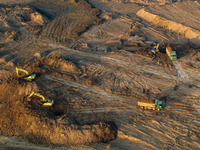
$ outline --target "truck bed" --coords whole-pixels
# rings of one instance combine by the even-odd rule
[[[168,44],[166,47],[166,52],[169,57],[170,57],[170,52],[172,52],[172,49],[170,45]]]
[[[138,103],[141,102],[139,103],[144,103],[155,104],[155,101],[153,100],[144,99],[140,99],[139,98]]]

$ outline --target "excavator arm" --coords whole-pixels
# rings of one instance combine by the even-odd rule
[[[29,74],[26,70],[16,67],[16,72],[18,77],[19,75],[19,71],[21,71],[27,74]]]
[[[27,75],[23,78],[30,81],[32,81],[34,78],[35,80],[36,74],[29,74],[28,71],[25,70],[20,68],[16,67],[16,71],[18,78],[19,76],[19,71],[21,71],[25,73]]]
[[[153,46],[155,47],[151,50],[154,54],[155,53],[159,52],[159,47],[162,43],[164,46],[164,40],[161,41],[161,42],[156,45],[158,46]]]
[[[45,101],[45,100],[44,96],[41,95],[37,93],[33,92],[29,95],[29,98],[33,96],[34,95],[39,97],[42,98],[43,101]]]
[[[40,97],[42,100],[42,105],[45,106],[52,106],[54,104],[54,100],[49,100],[45,99],[45,97],[44,96],[34,92],[32,92],[29,96],[30,99],[33,95]]]

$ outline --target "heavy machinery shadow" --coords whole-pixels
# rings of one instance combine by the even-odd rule
[[[175,52],[176,50],[177,56],[178,60],[179,59],[183,57],[191,54],[195,52],[195,47],[194,49],[191,45],[187,44],[183,44],[185,45],[172,45],[172,48]]]

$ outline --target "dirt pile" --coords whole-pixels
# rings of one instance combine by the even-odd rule
[[[147,46],[145,47],[140,49],[134,52],[134,53],[142,55],[149,57],[158,64],[158,65],[163,66],[175,71],[175,69],[170,59],[167,55],[164,47],[160,48],[160,53],[156,54],[152,53],[151,50],[154,47]]]
[[[189,0],[191,1],[186,0],[186,1],[179,2],[172,4],[161,6],[151,6],[147,8],[146,8],[148,12],[153,13],[151,14],[156,14],[163,17],[163,18],[179,23],[188,27],[190,27],[194,29],[199,30],[200,18],[199,19],[200,14],[199,10],[200,8],[199,1],[193,0],[195,1]]]
[[[200,56],[199,49],[194,49],[188,45],[174,45],[179,36],[176,32],[173,33],[166,29],[155,27],[135,14],[143,7],[151,7],[120,1],[76,0],[37,0],[27,5],[0,5],[0,12],[2,12],[1,32],[4,36],[4,31],[17,31],[16,38],[9,38],[12,40],[0,42],[0,142],[0,146],[10,149],[110,149],[199,149],[199,93],[199,77]],[[162,111],[144,110],[137,108],[137,99],[160,99],[166,104]],[[165,47],[159,46],[160,53],[154,55],[150,50],[162,39],[171,44],[173,49],[177,52],[178,59],[174,61],[170,60],[165,51]],[[16,77],[15,67],[19,67],[37,75],[36,79],[30,82],[23,79],[25,73],[21,73],[20,77]],[[101,16],[105,19],[103,23],[86,30],[98,17],[96,9],[87,4],[92,1],[102,12]],[[54,106],[45,108],[40,98],[36,96],[28,97],[32,91],[40,94],[49,100],[54,100]],[[45,39],[47,37],[56,41],[69,41],[77,38],[84,32],[78,41],[73,41],[67,46]],[[188,62],[191,68],[183,67]],[[7,135],[12,135],[11,144]],[[46,144],[39,148],[37,144]],[[38,38],[41,33],[44,38]],[[31,145],[23,148],[24,144]],[[14,142],[17,138],[19,142]]]
[[[96,142],[107,142],[116,138],[117,134],[117,129],[116,125],[112,122],[97,121],[93,122],[87,121],[87,124],[74,123],[74,117],[64,117],[65,119],[61,122],[59,122],[59,118],[67,114],[67,110],[73,106],[68,105],[68,100],[73,97],[72,90],[70,90],[71,94],[65,95],[68,93],[62,93],[63,88],[56,84],[48,81],[42,75],[37,77],[36,81],[28,82],[21,78],[11,77],[0,85],[1,90],[0,93],[0,107],[1,107],[0,111],[1,115],[0,122],[0,130],[3,134],[15,136],[22,136],[32,142],[38,144],[68,145],[77,145]],[[43,55],[41,60],[37,60],[32,65],[28,66],[27,70],[31,70],[35,73],[41,74],[45,75],[54,72],[56,68],[62,70],[56,74],[58,75],[64,72],[70,72],[77,73],[78,70],[76,65],[71,61],[67,60],[60,56],[53,53],[48,55]],[[44,107],[40,104],[38,99],[31,99],[31,101],[28,101],[28,96],[32,91],[39,92],[47,98],[55,99],[55,104],[51,107]],[[74,95],[78,95],[77,91]],[[47,68],[51,68],[50,70]]]
[[[198,46],[200,46],[199,44],[200,42],[200,32],[197,30],[193,29],[193,28],[182,25],[182,24],[171,21],[159,16],[148,12],[144,9],[141,9],[141,10],[137,12],[137,15],[145,20],[158,27],[164,28],[177,33],[186,37],[194,44]]]
[[[100,18],[99,18],[96,16],[100,14],[99,10],[96,9],[91,7],[92,6],[85,1],[80,1],[82,2],[75,3],[75,9],[69,12],[64,12],[60,14],[60,15],[56,17],[44,27],[41,37],[46,37],[52,39],[53,41],[60,42],[69,42],[69,41],[77,39],[78,37],[92,25],[97,24],[100,22]]]
[[[24,136],[30,141],[34,143],[40,144],[44,144],[65,145],[77,145],[89,143],[98,142],[108,142],[115,139],[116,137],[116,129],[115,131],[116,126],[106,123],[101,123],[101,122],[96,124],[79,126],[77,125],[71,125],[67,127],[64,125],[53,123],[51,120],[51,122],[47,124],[35,122],[31,125],[29,129],[25,132]]]
[[[23,4],[19,4],[11,5],[13,4],[5,5],[1,4],[0,7],[1,16],[0,17],[0,42],[3,43],[15,41],[23,39],[29,36],[31,32],[36,33],[40,31],[41,27],[42,26],[47,22],[47,18],[43,16],[38,12],[37,12],[34,10],[28,5]],[[28,32],[31,31],[30,33]]]
[[[0,101],[1,107],[0,111],[1,115],[0,120],[0,129],[3,134],[12,135],[22,135],[22,134],[30,125],[34,119],[34,116],[31,116],[31,111],[27,108],[23,102],[23,97],[28,94],[28,93],[34,89],[38,89],[36,85],[32,83],[24,83],[20,84],[19,81],[14,78],[12,80],[10,77],[9,81],[5,82],[4,83],[0,85],[1,89],[0,94],[1,96]]]
[[[77,65],[72,61],[66,59],[60,55],[59,54],[51,53],[49,55],[42,60],[42,64],[46,66],[51,66],[52,69],[57,69],[63,72],[78,73],[80,73],[80,70],[79,70]]]
[[[76,39],[85,31],[90,28],[94,24],[98,24],[101,20],[98,16],[100,11],[94,8],[89,4],[85,1],[78,1],[80,2],[72,1],[68,1],[56,0],[58,1],[49,0],[47,1],[41,0],[39,1],[35,1],[28,4],[1,4],[0,7],[1,14],[0,19],[0,42],[4,43],[5,42],[10,42],[19,40],[24,39],[28,37],[32,38],[35,35],[41,35],[41,37],[47,37],[55,41],[60,42],[64,42]]]

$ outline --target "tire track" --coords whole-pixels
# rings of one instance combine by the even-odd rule
[[[116,107],[106,107],[90,108],[85,108],[77,110],[76,108],[76,110],[74,109],[69,110],[70,114],[78,114],[76,113],[83,114],[98,113],[113,112],[123,112],[129,110],[133,110],[133,107],[130,106],[128,107],[123,106],[125,107],[121,106],[121,107],[114,106]]]
[[[74,50],[64,46],[57,44],[45,41],[41,41],[46,44],[47,44],[52,47],[57,48],[62,48],[62,50],[66,51],[72,54],[75,54],[79,56],[86,57],[88,58],[89,57],[93,59],[102,60],[107,62],[113,64],[113,63],[118,65],[119,66],[136,70],[138,72],[143,72],[158,76],[171,80],[175,81],[179,81],[190,84],[194,85],[198,87],[200,87],[200,83],[195,81],[196,82],[194,82],[190,80],[185,80],[189,76],[185,75],[182,75],[185,73],[181,72],[182,71],[179,66],[175,64],[178,69],[176,70],[180,72],[179,73],[179,77],[175,76],[164,73],[140,66],[136,64],[130,63],[120,60],[115,59],[110,57],[102,56],[94,54],[87,53]]]
[[[196,87],[200,87],[200,83],[196,81],[189,79],[189,78],[188,74],[184,71],[183,70],[182,68],[177,61],[172,61],[173,64],[176,70],[177,70],[178,76],[180,79],[182,81],[186,83],[192,84],[198,86]]]
[[[178,75],[178,77],[184,79],[182,80],[186,80],[190,82],[193,82],[191,81],[190,81],[188,75],[183,71],[181,67],[178,63],[177,61],[172,61],[173,64],[177,71]]]
[[[81,56],[88,57],[95,59],[102,60],[112,64],[112,63],[117,64],[117,65],[122,67],[134,69],[138,71],[139,72],[143,72],[158,76],[171,80],[175,81],[179,81],[190,84],[195,85],[198,87],[200,87],[200,83],[191,81],[188,77],[186,73],[180,68],[179,64],[178,64],[174,62],[173,64],[175,64],[175,68],[176,68],[179,75],[178,77],[176,76],[171,75],[164,73],[140,66],[134,63],[130,63],[120,60],[115,59],[110,57],[102,56],[94,54],[87,53],[74,50],[64,46],[57,44],[44,41],[42,42],[44,42],[55,48],[62,48],[63,50],[68,52],[74,54]]]
[[[102,56],[97,55],[95,54],[91,54],[74,50],[57,44],[46,42],[48,44],[53,47],[58,48],[62,48],[62,50],[66,51],[69,53],[78,55],[84,57],[89,57],[93,59],[102,60],[103,60],[109,63],[113,63],[126,68],[130,68],[133,69],[133,68],[139,72],[143,71],[144,72],[159,76],[172,80],[179,80],[186,83],[193,84],[197,86],[197,84],[193,83],[192,83],[189,81],[183,80],[186,78],[178,78],[178,77],[152,70],[153,69],[148,69],[144,67],[139,66],[135,64],[130,64],[130,63],[119,60],[117,60],[113,58]],[[85,91],[88,91],[102,96],[111,98],[117,101],[121,101],[130,103],[130,102],[136,106],[137,106],[137,99],[136,99],[132,101],[128,99],[123,98],[118,96],[108,94],[108,93],[100,89],[96,90],[90,87],[76,83],[71,82],[69,81],[54,77],[50,76],[47,76],[48,79],[70,86],[77,88],[79,88]],[[167,110],[164,110],[165,113],[170,113],[180,118],[184,118],[181,115],[181,114],[175,112],[171,112]],[[184,116],[189,120],[191,120],[191,116],[185,115]],[[180,75],[179,77],[181,77]]]
[[[143,72],[159,76],[172,80],[176,80],[179,79],[175,76],[170,75],[165,73],[163,73],[147,68],[140,66],[139,66],[136,64],[130,63],[120,60],[115,59],[110,57],[100,56],[95,54],[91,54],[87,53],[74,50],[64,46],[60,46],[62,45],[46,42],[44,42],[55,48],[62,48],[63,50],[68,52],[74,54],[81,56],[93,58],[105,61],[109,63],[113,63],[126,68],[129,68],[137,70],[139,72]]]
[[[71,82],[67,80],[62,79],[52,76],[46,75],[45,77],[50,80],[61,83],[62,84],[63,84],[76,88],[78,88],[84,91],[90,92],[94,94],[95,94],[109,98],[113,99],[113,100],[122,102],[126,102],[132,105],[135,105],[136,107],[137,103],[137,99],[131,100],[124,98],[111,94],[107,93],[107,92],[100,89],[100,88],[97,90],[93,88],[83,85],[77,83]]]
[[[112,108],[110,107],[92,108],[88,108],[73,112],[76,113],[93,113],[108,112],[119,111],[121,109],[127,110],[128,109],[132,109],[137,107],[137,99],[131,100],[121,97],[111,94],[107,93],[107,92],[100,89],[94,89],[91,87],[90,87],[76,83],[68,81],[68,80],[61,79],[53,76],[46,75],[45,77],[50,80],[55,81],[53,82],[58,82],[62,84],[76,88],[78,88],[85,91],[105,97],[110,98],[115,101],[119,101],[125,103],[125,102],[131,105],[128,107],[118,107]],[[163,113],[170,115],[173,115],[173,117],[178,118],[183,121],[184,120],[186,120],[194,123],[196,119],[197,122],[200,121],[200,119],[196,116],[192,115],[182,114],[173,111],[170,111],[166,109],[165,109],[161,111],[161,115]]]

